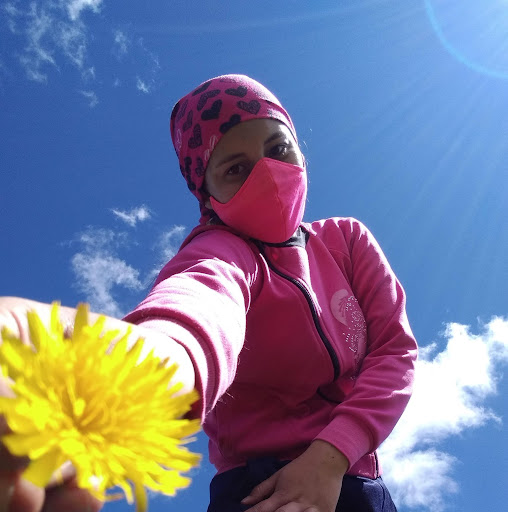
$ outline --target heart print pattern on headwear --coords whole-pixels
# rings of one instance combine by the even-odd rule
[[[244,75],[231,74],[216,77],[205,82],[177,102],[172,111],[170,123],[171,136],[179,161],[180,169],[189,189],[197,198],[200,204],[201,214],[200,223],[205,224],[214,212],[205,207],[207,196],[203,189],[205,171],[212,152],[222,136],[239,123],[253,119],[268,118],[278,120],[287,126],[297,141],[296,133],[290,117],[277,98],[260,83]]]

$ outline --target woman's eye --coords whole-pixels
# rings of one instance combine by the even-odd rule
[[[228,176],[235,176],[242,173],[244,169],[244,166],[240,164],[236,164],[227,169],[226,174]]]
[[[278,145],[272,147],[269,152],[269,156],[277,158],[278,157],[283,157],[288,153],[289,149],[287,144],[276,144]]]

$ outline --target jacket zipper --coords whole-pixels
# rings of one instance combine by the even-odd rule
[[[263,247],[260,243],[256,243],[267,264],[272,271],[279,276],[295,285],[303,294],[309,306],[316,329],[330,357],[333,367],[334,381],[340,376],[340,366],[338,358],[330,342],[327,338],[320,324],[316,308],[312,298],[308,290],[301,282],[294,278],[285,274],[276,268],[266,255]]]

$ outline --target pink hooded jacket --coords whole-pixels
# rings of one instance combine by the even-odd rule
[[[191,356],[196,372],[201,399],[194,412],[202,417],[204,430],[209,436],[210,459],[220,473],[243,464],[250,458],[274,456],[282,460],[294,459],[302,453],[314,439],[323,439],[338,448],[350,461],[349,474],[375,478],[381,474],[375,450],[391,431],[405,408],[411,393],[417,346],[406,317],[404,292],[373,236],[359,221],[349,218],[333,218],[301,225],[295,236],[283,244],[257,244],[236,234],[226,226],[199,226],[189,235],[179,252],[163,269],[146,299],[124,319],[162,332],[183,345]]]

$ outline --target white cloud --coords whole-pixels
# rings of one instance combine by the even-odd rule
[[[139,280],[139,275],[137,270],[130,266],[124,261],[107,254],[98,254],[76,253],[72,259],[72,265],[74,271],[78,277],[78,285],[82,292],[86,293],[88,303],[90,303],[92,310],[115,317],[121,317],[123,313],[119,305],[113,297],[112,290],[113,286],[122,286],[128,289],[134,290],[138,290],[142,288],[142,284]]]
[[[162,232],[158,237],[156,242],[153,247],[155,254],[155,260],[154,264],[144,280],[145,285],[149,288],[151,284],[157,276],[164,265],[177,253],[186,233],[187,229],[185,226],[179,225],[175,225],[167,230]]]
[[[131,43],[130,39],[127,36],[123,31],[117,29],[114,32],[115,54],[119,57],[121,57],[126,54]]]
[[[88,228],[87,230],[79,235],[78,241],[83,244],[85,249],[94,251],[107,250],[109,251],[118,249],[120,247],[128,245],[128,238],[126,233],[119,233],[108,229],[100,228]]]
[[[26,34],[28,43],[20,57],[20,61],[25,68],[28,77],[33,80],[41,82],[47,81],[47,75],[40,70],[45,66],[50,65],[56,67],[56,62],[52,54],[53,52],[45,47],[44,41],[52,31],[53,19],[43,10],[39,10],[34,2],[30,6],[30,10],[24,15],[27,19],[26,28]]]
[[[86,299],[90,304],[92,310],[116,317],[121,317],[123,313],[122,308],[113,295],[114,287],[120,287],[133,291],[139,291],[144,287],[139,278],[139,271],[128,264],[116,254],[119,247],[126,244],[127,239],[124,233],[119,234],[107,229],[90,228],[79,236],[79,241],[83,249],[74,255],[71,260],[72,267],[77,279],[77,286],[85,295]]]
[[[84,25],[78,21],[74,23],[58,23],[54,36],[55,41],[57,45],[68,59],[80,70],[83,68],[86,55],[86,31]]]
[[[84,9],[90,9],[97,14],[100,10],[100,6],[103,0],[67,0],[67,8],[69,16],[72,20],[77,20]]]
[[[85,13],[95,14],[100,13],[104,4],[104,0],[9,0],[0,7],[0,16],[4,17],[11,37],[17,39],[17,53],[13,55],[19,62],[28,79],[44,84],[66,72],[68,63],[78,71],[78,80],[86,84],[96,79],[96,68],[90,61],[90,46],[94,44],[99,53],[120,61],[125,57],[130,60],[129,66],[123,66],[121,72],[118,68],[120,62],[108,62],[106,66],[108,74],[113,68],[116,79],[111,86],[118,87],[119,83],[134,83],[137,90],[145,94],[152,93],[157,84],[157,76],[160,70],[159,57],[149,49],[143,38],[134,38],[128,26],[116,29],[106,34],[91,34],[88,26],[90,19]],[[111,33],[113,37],[113,49],[105,52],[104,45],[111,46]],[[90,85],[82,85],[76,89],[88,89]],[[100,82],[102,73],[99,68],[97,75]],[[120,72],[127,73],[123,77]]]
[[[92,81],[95,79],[95,67],[92,66],[82,71],[82,78],[87,81],[89,80]]]
[[[137,76],[136,86],[138,90],[146,94],[148,94],[150,91],[150,87],[142,80],[138,77]]]
[[[152,68],[152,72],[154,73],[160,68],[159,57],[148,49],[145,44],[145,41],[141,36],[138,40],[138,42],[139,46],[147,56],[151,62]]]
[[[161,268],[178,250],[186,230],[185,226],[174,226],[157,235],[157,241],[152,248],[152,262],[145,263],[144,268],[137,268],[129,264],[121,253],[136,249],[138,242],[125,232],[108,229],[92,227],[79,234],[75,243],[79,243],[79,249],[71,258],[71,266],[76,279],[76,286],[84,295],[83,299],[90,303],[92,310],[120,318],[125,313],[124,304],[128,301],[132,304],[141,299],[140,294],[143,290],[147,290]],[[151,217],[151,212],[145,205],[126,212],[112,210],[117,217],[131,225]],[[122,297],[123,303],[117,298]]]
[[[445,334],[448,346],[441,352],[436,354],[436,343],[423,348],[417,366],[417,375],[413,396],[405,413],[393,433],[381,447],[380,452],[385,472],[384,476],[398,505],[436,512],[444,509],[446,494],[458,492],[458,486],[452,477],[456,458],[438,449],[438,443],[451,436],[460,434],[466,429],[482,426],[489,421],[500,421],[496,414],[482,405],[486,397],[496,393],[499,365],[508,360],[508,319],[495,317],[482,328],[481,334],[472,334],[468,326],[452,323],[448,325]]]
[[[134,208],[129,211],[123,211],[115,209],[112,209],[112,212],[120,219],[125,222],[132,227],[136,226],[137,222],[141,222],[147,220],[151,217],[151,213],[148,207],[144,206]]]
[[[87,29],[79,17],[82,10],[88,7],[97,13],[102,0],[35,0],[24,6],[18,1],[10,2],[4,5],[4,11],[7,17],[7,22],[11,32],[25,39],[25,44],[19,56],[19,60],[29,79],[40,82],[47,82],[48,78],[47,71],[52,68],[59,69],[58,60],[62,58],[68,60],[77,68],[82,71],[86,63],[88,38]],[[85,75],[89,78],[89,73],[85,70]]]
[[[98,98],[95,92],[93,91],[87,91],[81,90],[83,91],[79,91],[85,98],[89,100],[89,105],[92,109],[93,108],[99,103]]]
[[[160,65],[158,56],[149,50],[148,50],[142,37],[137,40],[137,46],[140,51],[141,49],[142,60],[146,61],[146,66],[142,73],[145,78],[141,79],[138,74],[136,81],[136,86],[138,90],[146,94],[151,92],[156,83],[156,78],[157,74],[160,69]]]
[[[6,2],[3,6],[3,8],[6,13],[12,17],[14,17],[20,14],[22,12],[18,10],[18,9],[14,2]]]
[[[11,2],[4,3],[3,9],[7,17],[7,21],[9,29],[12,33],[17,33],[18,30],[16,21],[17,17],[21,15],[21,11],[17,8],[15,4]]]
[[[162,265],[169,261],[177,252],[183,240],[186,229],[186,227],[181,225],[176,225],[171,228],[160,235],[155,247],[160,256],[160,261]]]

